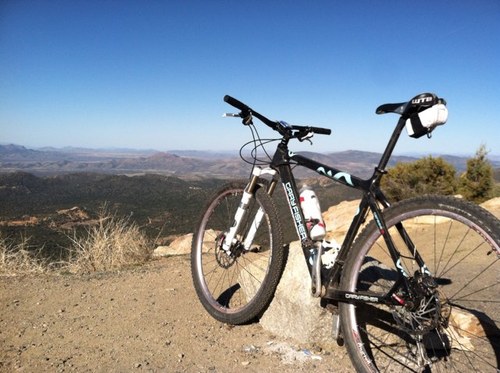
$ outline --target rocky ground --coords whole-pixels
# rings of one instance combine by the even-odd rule
[[[67,275],[51,275],[2,278],[0,282],[0,372],[72,372],[146,371],[151,372],[307,372],[348,372],[352,371],[345,349],[334,344],[308,345],[278,337],[264,330],[258,323],[244,326],[231,327],[215,321],[204,311],[195,294],[191,281],[189,258],[185,255],[158,259],[144,266],[119,272],[85,276]]]

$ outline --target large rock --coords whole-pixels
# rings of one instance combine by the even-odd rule
[[[322,214],[326,227],[327,235],[327,239],[334,239],[338,242],[342,242],[343,239],[351,223],[353,218],[357,213],[360,201],[359,198],[358,200],[348,201],[344,201],[334,206],[332,206]]]
[[[171,243],[167,246],[158,246],[154,251],[153,256],[165,256],[180,255],[189,254],[191,250],[191,245],[193,234],[187,234],[189,235],[184,235],[177,238]]]
[[[262,317],[260,322],[263,328],[279,336],[292,338],[303,343],[332,343],[332,314],[322,307],[319,299],[311,296],[311,279],[298,241],[291,243],[289,253],[288,262],[272,303]],[[353,217],[358,210],[359,200],[342,202],[338,205],[330,207],[323,215],[327,229],[327,238],[341,242]]]
[[[178,237],[167,246],[158,246],[154,251],[153,256],[158,257],[167,256],[182,255],[189,254],[191,250],[193,235],[192,233]],[[217,236],[217,233],[212,230],[208,230],[205,236],[207,240],[203,246],[203,252],[206,252],[210,250],[213,250],[215,237]]]
[[[311,280],[302,252],[299,242],[293,242],[290,246],[288,262],[272,302],[260,321],[262,327],[276,335],[297,340],[304,343],[315,343],[332,342],[332,315],[320,305],[320,299],[311,296]]]

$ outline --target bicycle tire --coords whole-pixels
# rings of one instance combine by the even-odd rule
[[[245,187],[245,183],[235,182],[222,187],[209,201],[201,216],[193,237],[191,255],[191,265],[193,282],[199,300],[210,315],[221,322],[235,325],[248,323],[261,316],[272,300],[286,262],[286,254],[283,246],[281,229],[275,205],[263,187],[259,187],[251,201],[236,237],[241,240],[260,206],[265,213],[254,240],[254,247],[250,250],[236,249],[237,245],[233,245],[230,256],[221,247],[221,236],[231,227]]]
[[[351,360],[358,372],[385,371],[488,371],[499,372],[500,350],[500,298],[500,222],[496,217],[478,206],[452,197],[436,196],[423,196],[400,202],[383,212],[387,227],[400,252],[405,255],[401,263],[407,274],[413,276],[415,268],[411,255],[402,249],[403,241],[395,230],[395,224],[402,222],[436,282],[438,295],[426,299],[428,305],[421,301],[417,308],[361,304],[340,303],[340,310],[343,334]],[[395,267],[387,252],[387,247],[376,224],[373,220],[367,225],[353,245],[352,252],[346,261],[340,287],[347,291],[374,291],[378,293],[386,291],[394,284],[397,277]]]

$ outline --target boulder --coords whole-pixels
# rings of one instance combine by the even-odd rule
[[[260,323],[264,329],[282,337],[292,338],[302,343],[333,343],[332,332],[333,315],[321,306],[321,299],[311,296],[311,280],[299,241],[290,243],[288,261],[272,302],[267,310],[261,318]],[[355,213],[356,214],[360,200],[343,202],[336,206],[332,206],[323,215],[327,230],[327,239],[334,239],[341,242]]]
[[[291,338],[304,343],[317,343],[332,342],[332,314],[325,310],[320,304],[320,299],[311,296],[311,281],[299,242],[292,242],[290,246],[287,265],[279,284],[274,298],[269,307],[260,320],[262,327],[274,334],[282,337]]]
[[[334,239],[338,242],[342,242],[345,235],[351,223],[353,218],[357,213],[360,201],[359,199],[355,200],[349,201],[344,201],[334,206],[332,206],[322,214],[326,227],[327,235],[326,239]]]
[[[193,236],[192,232],[191,234],[180,236],[173,240],[169,245],[165,246],[158,246],[154,251],[153,256],[159,257],[163,256],[184,255],[191,253],[191,248]],[[213,248],[215,238],[218,233],[212,230],[207,230],[205,236],[207,240],[203,247],[203,252],[206,252]]]
[[[173,241],[167,246],[158,246],[154,251],[153,256],[165,256],[180,255],[189,254],[191,250],[191,245],[193,234],[187,234],[189,235],[184,235],[177,238]]]

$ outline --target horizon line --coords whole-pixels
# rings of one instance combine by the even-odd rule
[[[53,149],[53,151],[76,150],[101,151],[107,151],[116,152],[120,151],[143,152],[169,153],[173,154],[180,153],[239,153],[239,149],[221,149],[217,150],[211,149],[177,149],[161,150],[153,148],[141,148],[112,146],[106,147],[96,147],[74,146],[70,145],[64,146],[45,146],[35,147],[6,142],[0,142],[0,146],[12,146],[21,147],[29,150],[42,151],[45,149]],[[423,156],[428,155],[468,157],[472,156],[476,153],[449,153],[427,152],[409,151],[407,152],[396,152],[392,155],[399,156]],[[344,149],[346,150],[330,151],[316,151],[310,150],[297,151],[301,153],[307,152],[321,154],[330,154],[350,152],[360,152],[378,154],[382,154],[382,152],[372,151],[357,149]],[[488,153],[488,156],[495,157],[500,157],[500,153]]]

